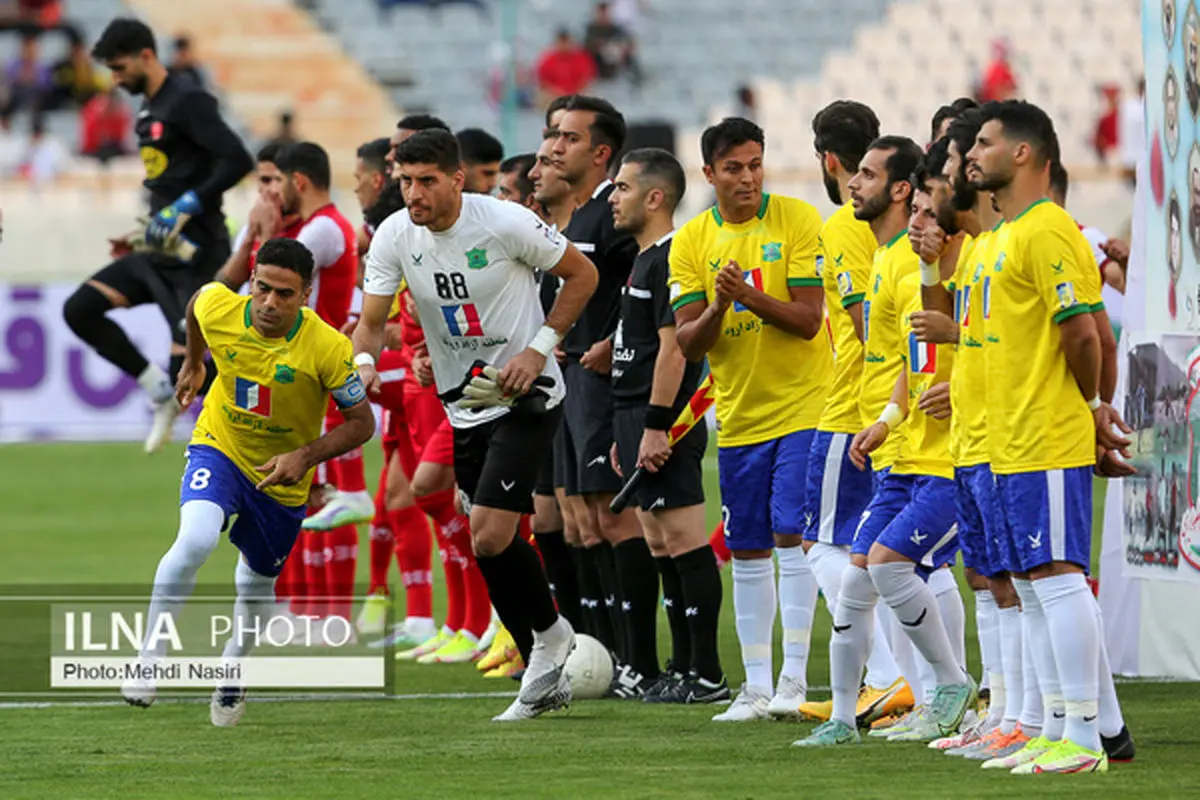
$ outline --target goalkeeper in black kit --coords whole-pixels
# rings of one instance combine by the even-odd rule
[[[186,307],[194,292],[211,280],[230,254],[230,240],[221,206],[223,193],[241,180],[255,165],[241,140],[220,117],[215,99],[186,75],[170,74],[158,58],[154,33],[140,20],[119,17],[108,25],[91,52],[95,59],[107,65],[119,86],[144,98],[134,125],[145,170],[144,188],[149,192],[149,215],[139,220],[137,232],[110,240],[116,260],[95,273],[64,303],[64,318],[74,333],[100,355],[137,380],[155,406],[153,427],[144,445],[152,453],[168,441],[180,409],[174,397],[174,377],[183,361]],[[152,303],[160,307],[172,331],[170,373],[149,362],[108,314],[109,310]]]

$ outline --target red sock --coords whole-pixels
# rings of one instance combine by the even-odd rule
[[[431,560],[433,537],[426,515],[415,505],[387,512],[393,537],[397,563],[406,597],[405,616],[432,618],[432,583]]]
[[[435,521],[438,531],[438,546],[446,576],[447,608],[445,626],[451,630],[461,630],[466,613],[465,585],[462,564],[463,557],[454,543],[454,529],[459,525],[454,501],[455,489],[449,489],[416,499],[418,506]]]
[[[330,597],[329,608],[329,615],[349,620],[354,597],[354,582],[357,561],[358,531],[355,525],[346,525],[325,533],[325,570],[327,591]]]
[[[725,538],[723,522],[720,522],[716,527],[710,537],[709,543],[714,553],[719,570],[732,559],[732,554],[726,543]]]
[[[366,490],[365,470],[363,465],[362,448],[360,447],[352,450],[328,463],[331,483],[338,489],[345,492],[357,492]]]
[[[484,634],[491,620],[491,606],[486,583],[472,553],[471,535],[467,516],[459,516],[451,525],[447,526],[453,546],[460,556],[459,564],[462,574],[464,589],[465,612],[461,628],[478,639]]]
[[[382,484],[375,497],[375,515],[369,530],[370,549],[369,554],[369,580],[368,595],[380,590],[388,594],[388,576],[392,554],[395,549],[395,533],[391,524],[391,519],[384,507],[385,490]],[[386,470],[384,470],[381,484],[386,480]]]
[[[303,541],[303,558],[306,588],[301,614],[323,618],[328,614],[324,546],[325,532],[306,531],[301,534]]]

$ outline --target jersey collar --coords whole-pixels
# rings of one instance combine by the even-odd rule
[[[655,242],[653,246],[661,246],[672,239],[676,231],[673,229]]]
[[[297,334],[303,322],[304,318],[303,309],[301,309],[294,324],[285,337],[285,341],[291,342]],[[247,299],[244,306],[244,323],[246,328],[249,329],[253,327],[251,313],[251,300]]]
[[[890,249],[898,241],[908,233],[908,229],[907,227],[898,233],[890,240],[882,246],[886,249]]]
[[[1012,221],[1015,222],[1028,213],[1034,208],[1042,204],[1051,202],[1049,198],[1043,198],[1034,202],[1019,214],[1014,217]]]
[[[764,192],[758,212],[756,214],[757,219],[763,219],[767,212],[770,195],[769,193]],[[711,208],[711,212],[715,221],[718,226],[723,226],[725,221],[720,213],[717,204]]]
[[[591,196],[591,199],[596,199],[607,188],[612,185],[612,181],[606,178],[596,187]]]

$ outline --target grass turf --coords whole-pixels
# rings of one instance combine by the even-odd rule
[[[482,693],[516,690],[509,681],[484,681],[471,666],[397,667],[394,690],[401,695],[480,693],[478,697],[345,701],[251,703],[244,722],[236,729],[214,729],[201,703],[162,703],[145,712],[118,705],[95,707],[0,708],[5,753],[0,762],[0,798],[202,798],[309,798],[509,796],[766,797],[792,794],[845,797],[1010,797],[1048,779],[1056,796],[1174,797],[1195,791],[1191,767],[1200,739],[1192,724],[1200,709],[1194,684],[1126,683],[1119,686],[1125,713],[1140,750],[1135,764],[1113,766],[1109,775],[1023,779],[990,773],[915,745],[889,745],[873,741],[858,747],[798,752],[788,746],[811,726],[775,723],[722,726],[708,721],[714,709],[702,707],[652,707],[613,701],[577,702],[570,711],[524,725],[502,726],[488,722],[509,700]],[[183,464],[179,447],[147,459],[135,445],[42,445],[5,447],[5,532],[0,584],[27,586],[32,594],[38,584],[149,584],[159,558],[174,538],[178,484]],[[815,616],[809,679],[814,687],[828,684],[829,615],[821,608]],[[728,587],[721,634],[722,655],[733,686],[742,680]],[[226,543],[200,573],[200,583],[229,588],[236,553]],[[965,591],[971,664],[976,665],[971,594]],[[709,460],[709,497],[715,497],[715,461]],[[365,536],[359,574],[366,580]],[[663,623],[662,656],[669,652]],[[368,469],[378,468],[372,452]]]

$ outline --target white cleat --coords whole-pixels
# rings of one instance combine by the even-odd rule
[[[121,689],[121,694],[126,703],[132,706],[142,708],[148,708],[155,702],[157,694],[156,683],[152,680],[141,677],[127,678],[123,683]]]
[[[558,682],[547,695],[535,703],[525,703],[519,697],[502,713],[494,717],[492,721],[501,722],[514,722],[532,719],[548,712],[568,708],[572,697],[571,687],[565,675],[560,673]]]
[[[766,695],[753,691],[744,685],[742,689],[729,707],[723,712],[714,716],[711,720],[719,722],[743,722],[768,718],[768,707],[771,701]]]
[[[246,690],[237,688],[228,687],[215,689],[210,702],[210,718],[213,725],[220,727],[229,727],[236,726],[244,715],[246,706]]]
[[[777,687],[775,696],[771,699],[767,707],[767,713],[771,719],[788,720],[799,720],[804,717],[800,712],[800,706],[806,702],[806,685],[803,679],[790,676],[781,676]]]
[[[365,493],[348,493],[339,491],[315,514],[305,519],[302,525],[302,530],[327,531],[347,525],[370,523],[374,516],[374,503],[370,496]]]
[[[567,620],[560,616],[554,625],[542,634],[535,634],[535,639],[529,662],[521,683],[519,700],[526,705],[536,706],[554,694],[565,679],[563,670],[567,659],[575,647],[575,634]]]
[[[144,450],[148,455],[156,452],[171,439],[174,423],[182,410],[175,398],[172,396],[165,400],[154,404],[154,417],[151,430],[144,443]]]

